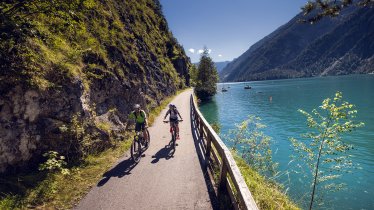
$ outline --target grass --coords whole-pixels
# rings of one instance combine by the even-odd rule
[[[245,161],[245,160],[234,154],[234,158],[248,187],[252,194],[257,205],[261,209],[271,210],[274,209],[301,209],[295,204],[282,192],[280,187],[275,183],[267,179],[251,168]]]
[[[42,172],[35,172],[28,174],[24,174],[13,177],[7,177],[6,179],[0,178],[1,185],[0,190],[5,186],[13,186],[20,189],[18,194],[8,194],[0,199],[0,209],[23,209],[27,208],[48,209],[70,209],[90,190],[92,186],[96,185],[104,173],[110,169],[126,152],[131,147],[131,135],[127,135],[127,139],[116,143],[115,147],[109,149],[97,155],[91,155],[84,159],[83,164],[77,166],[70,169],[70,174],[64,175],[58,172],[52,172],[48,173]],[[168,103],[172,101],[175,95],[162,100],[161,105],[151,110],[149,116],[150,120],[150,124],[154,123],[154,119],[158,116]],[[181,90],[176,93],[177,95],[186,90]]]

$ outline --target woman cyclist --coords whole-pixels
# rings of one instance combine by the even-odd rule
[[[177,139],[179,139],[179,135],[178,116],[179,114],[180,119],[183,120],[175,105],[173,104],[169,104],[169,109],[166,114],[164,118],[164,121],[168,115],[170,115],[169,119],[170,123],[170,130],[174,124],[175,124],[177,136]]]

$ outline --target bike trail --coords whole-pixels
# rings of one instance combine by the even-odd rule
[[[138,164],[134,165],[129,152],[111,169],[104,174],[102,179],[90,191],[74,209],[123,209],[136,210],[145,209],[149,210],[154,209],[159,209],[166,210],[171,209],[213,209],[209,194],[211,192],[204,178],[204,173],[200,164],[191,129],[190,110],[190,97],[193,90],[187,90],[178,95],[172,102],[176,105],[184,121],[179,123],[180,131],[180,138],[177,142],[175,153],[171,155],[172,151],[168,144],[171,138],[169,130],[169,124],[162,123],[167,109],[166,107],[156,119],[153,125],[149,129],[151,140],[150,147],[145,151],[143,156]]]

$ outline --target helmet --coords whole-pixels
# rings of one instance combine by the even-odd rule
[[[175,107],[173,106],[175,105],[170,103],[169,106],[171,108]]]
[[[139,104],[135,104],[134,107],[135,109],[139,109],[140,107],[140,105]]]

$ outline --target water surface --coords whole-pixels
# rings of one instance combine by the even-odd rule
[[[218,84],[218,91],[223,87],[227,88],[229,92],[220,92],[215,95],[212,101],[201,105],[200,109],[210,123],[218,121],[221,125],[221,137],[234,127],[235,123],[239,123],[246,119],[249,114],[259,116],[267,127],[264,131],[266,135],[271,136],[274,142],[273,149],[275,162],[279,162],[281,172],[289,169],[291,149],[289,139],[291,137],[299,138],[300,134],[305,133],[307,129],[305,117],[296,110],[301,109],[309,112],[321,105],[323,99],[334,96],[336,91],[343,91],[343,99],[355,105],[358,111],[357,120],[364,122],[366,127],[360,128],[343,139],[353,144],[355,149],[350,151],[354,158],[355,163],[361,164],[362,169],[349,174],[345,174],[339,181],[344,181],[349,189],[325,195],[324,199],[326,205],[314,209],[374,209],[374,81],[374,75],[354,75],[352,76],[326,77],[299,79],[260,81],[245,83],[232,83]],[[289,189],[288,194],[305,208],[310,196],[306,180],[299,174],[294,174],[289,177],[284,176],[278,179]],[[248,90],[243,88],[247,83],[253,88]]]

